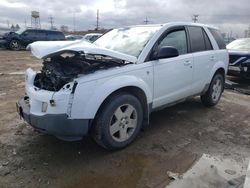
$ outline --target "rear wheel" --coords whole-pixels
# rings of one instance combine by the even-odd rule
[[[221,97],[223,91],[224,85],[224,78],[222,74],[218,73],[216,74],[215,74],[210,84],[209,88],[205,94],[203,95],[201,95],[201,100],[204,105],[208,107],[211,107],[216,105],[219,101]]]
[[[11,40],[9,44],[9,48],[12,50],[19,50],[21,47],[21,45],[19,41],[17,40]]]
[[[95,120],[94,125],[93,136],[96,142],[103,147],[111,150],[120,149],[125,147],[134,141],[139,132],[140,131],[143,117],[143,113],[142,106],[139,100],[134,96],[126,93],[122,93],[109,98],[98,114]]]

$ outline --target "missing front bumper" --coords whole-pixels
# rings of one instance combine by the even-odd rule
[[[68,115],[66,114],[49,114],[41,115],[41,116],[30,113],[30,107],[28,102],[27,99],[23,98],[18,102],[16,104],[17,112],[21,118],[22,118],[36,130],[40,131],[41,132],[53,135],[59,138],[60,139],[70,141],[83,139],[81,138],[89,133],[88,132],[90,124],[90,120],[88,119],[68,119]]]

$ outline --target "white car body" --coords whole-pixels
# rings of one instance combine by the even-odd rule
[[[75,51],[83,51],[88,54],[98,54],[118,58],[132,63],[125,66],[119,67],[114,67],[106,70],[102,70],[76,78],[70,84],[69,88],[64,87],[56,92],[39,89],[34,86],[34,80],[37,73],[29,68],[26,72],[26,83],[25,87],[26,93],[29,98],[29,113],[37,117],[44,117],[49,114],[50,115],[66,114],[68,120],[88,120],[88,127],[85,132],[74,135],[60,134],[55,131],[49,132],[60,138],[67,140],[71,139],[76,140],[87,134],[92,121],[95,117],[101,105],[109,95],[123,88],[130,87],[134,87],[140,89],[146,95],[146,104],[148,115],[146,118],[148,121],[150,112],[173,104],[184,100],[190,97],[206,92],[213,77],[216,72],[221,69],[226,73],[228,68],[228,55],[227,50],[221,50],[208,28],[212,27],[199,24],[187,23],[168,23],[160,26],[161,28],[152,36],[143,49],[138,57],[133,56],[104,48],[85,42],[36,42],[28,46],[32,53],[38,58],[50,57],[59,52],[68,50]],[[165,31],[175,26],[197,26],[203,28],[210,40],[213,50],[184,54],[177,57],[147,61],[148,55],[156,42]],[[76,81],[78,83],[72,95],[72,88]],[[46,110],[42,110],[43,106],[47,104]],[[39,126],[34,125],[35,128],[39,128]],[[53,104],[50,103],[53,99]]]

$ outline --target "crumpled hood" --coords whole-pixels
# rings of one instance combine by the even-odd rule
[[[31,51],[32,54],[36,57],[40,59],[42,59],[53,56],[53,54],[55,54],[61,51],[68,51],[66,50],[73,51],[82,51],[87,54],[92,54],[109,56],[115,58],[127,61],[133,63],[137,62],[137,58],[134,56],[129,55],[115,51],[104,48],[101,48],[92,43],[87,42],[82,40],[79,40],[75,41],[41,41],[32,43],[28,45],[26,49]]]

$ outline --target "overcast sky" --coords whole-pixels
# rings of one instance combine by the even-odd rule
[[[73,18],[75,15],[75,29],[78,30],[94,29],[96,24],[96,10],[99,9],[100,15],[100,27],[106,28],[121,27],[119,26],[129,25],[142,24],[147,16],[150,24],[159,23],[163,23],[171,21],[191,21],[192,14],[199,14],[198,22],[217,26],[224,32],[228,32],[232,31],[234,36],[235,35],[243,36],[244,29],[247,29],[250,24],[250,0],[166,0],[0,0],[0,26],[7,26],[7,21],[11,24],[18,24],[23,28],[26,19],[27,26],[30,26],[30,19],[31,11],[35,10],[40,12],[40,17],[42,28],[50,28],[48,16],[54,17],[55,26],[68,25],[70,30],[73,30]]]

